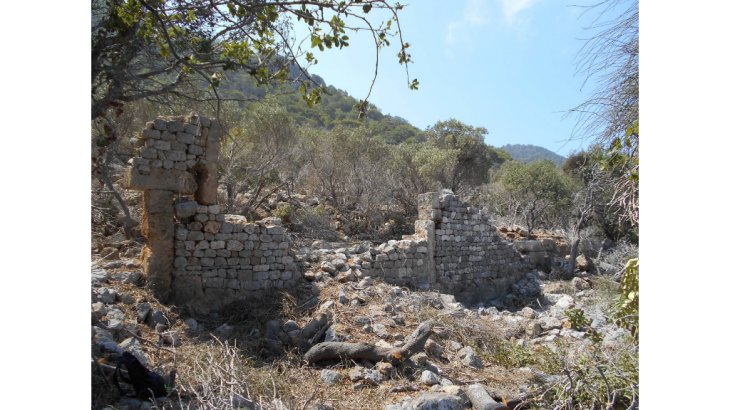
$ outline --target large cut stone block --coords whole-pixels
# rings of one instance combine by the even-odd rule
[[[196,176],[198,187],[194,193],[193,198],[198,204],[205,205],[213,205],[217,203],[217,183],[218,175],[217,164],[214,162],[209,162],[206,164],[198,164],[192,169]]]
[[[439,209],[439,194],[435,192],[428,192],[430,193],[418,194],[418,218],[421,220],[438,220],[442,218],[439,211],[436,215],[433,211]]]
[[[141,229],[142,234],[149,240],[172,240],[174,237],[174,219],[172,213],[151,213],[147,212],[143,215]]]
[[[161,302],[166,302],[170,292],[171,278],[171,273],[173,270],[174,245],[173,240],[151,241],[143,247],[142,256],[142,268],[147,276],[146,281],[147,285]]]
[[[144,202],[145,210],[150,213],[173,213],[173,192],[160,190],[149,190],[144,192]]]
[[[221,136],[221,129],[220,122],[216,119],[211,119],[211,126],[208,131],[206,147],[206,154],[205,159],[210,162],[217,162],[221,146],[220,138]]]
[[[160,190],[177,192],[188,195],[196,192],[198,186],[192,173],[185,171],[174,169],[152,168],[147,175],[140,174],[137,167],[130,167],[127,171],[122,184],[123,188],[134,190]]]

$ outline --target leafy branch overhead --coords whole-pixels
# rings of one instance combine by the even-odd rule
[[[394,38],[400,43],[398,61],[405,65],[407,77],[411,56],[405,52],[410,45],[402,40],[397,13],[405,7],[398,3],[391,5],[387,0],[353,1],[306,0],[298,1],[251,0],[202,1],[196,0],[92,0],[92,119],[106,115],[108,108],[142,99],[163,102],[170,98],[180,97],[195,101],[211,101],[240,100],[240,98],[222,95],[219,90],[226,77],[225,72],[245,72],[260,85],[276,85],[290,82],[297,83],[305,101],[311,106],[318,103],[324,90],[307,72],[307,67],[319,63],[310,49],[341,49],[350,45],[350,33],[362,30],[371,33],[376,50],[374,83],[376,78],[380,50]],[[293,34],[295,20],[305,24],[309,31],[307,39],[298,41]],[[374,8],[390,15],[387,21],[375,25],[370,13]],[[362,116],[368,108],[369,95],[356,106]],[[417,89],[418,81],[407,79],[409,89]]]

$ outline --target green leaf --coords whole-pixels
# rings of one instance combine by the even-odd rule
[[[370,13],[368,12],[372,9],[372,5],[368,4],[369,5],[364,5],[363,8],[363,12],[366,13]]]

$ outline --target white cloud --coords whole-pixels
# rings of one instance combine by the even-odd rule
[[[499,0],[503,6],[503,11],[506,19],[509,24],[512,24],[515,20],[516,15],[521,11],[525,10],[529,8],[533,5],[540,0]]]
[[[471,28],[478,27],[485,25],[487,21],[487,14],[484,8],[487,0],[469,0],[464,8],[464,12],[460,20],[447,23],[446,30],[446,37],[445,42],[447,46],[446,54],[453,59],[453,54],[450,48],[460,42],[467,45],[471,44],[468,32]]]

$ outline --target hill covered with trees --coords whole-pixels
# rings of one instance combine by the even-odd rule
[[[324,91],[318,104],[309,106],[298,90],[298,86],[287,87],[257,86],[253,79],[244,72],[227,73],[226,81],[223,85],[223,93],[228,97],[242,100],[270,98],[270,101],[284,107],[289,117],[298,125],[307,125],[317,128],[330,130],[339,125],[350,127],[356,127],[365,126],[372,136],[378,136],[390,144],[397,144],[410,140],[423,139],[423,131],[412,125],[406,120],[400,117],[383,114],[377,106],[371,103],[363,118],[359,118],[359,112],[356,106],[359,100],[351,96],[345,91],[326,84],[324,79],[314,74],[308,74],[316,83],[322,86]],[[248,104],[242,101],[239,105],[243,108]],[[292,76],[299,76],[300,72],[292,72]]]
[[[509,153],[512,157],[514,159],[520,160],[526,163],[541,159],[548,159],[556,165],[559,166],[564,162],[566,158],[555,153],[545,148],[528,144],[508,144],[499,148]]]

